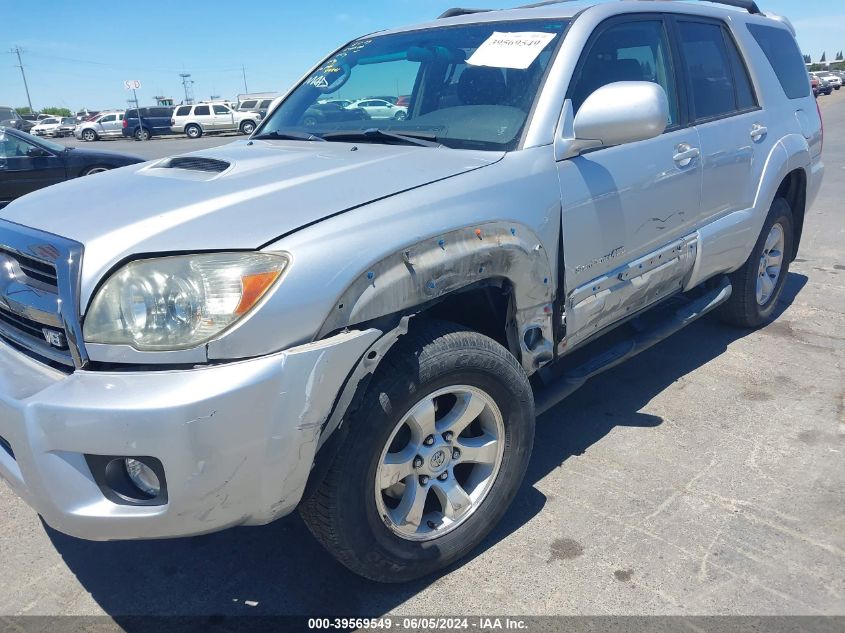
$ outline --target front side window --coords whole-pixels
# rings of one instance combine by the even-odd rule
[[[695,120],[709,119],[731,114],[740,109],[737,103],[733,74],[727,46],[722,27],[717,24],[685,21],[678,24],[681,52],[691,91],[691,98]]]
[[[194,116],[205,116],[210,115],[210,111],[209,106],[196,106],[194,110]]]
[[[98,122],[103,123],[112,122],[116,120],[116,116],[114,115],[108,115],[104,117],[102,117]]]
[[[37,146],[24,140],[18,136],[0,131],[0,159],[7,159],[27,157],[29,150],[33,149]]]
[[[679,110],[674,73],[672,67],[668,40],[662,19],[627,21],[606,27],[590,43],[576,70],[569,93],[575,113],[592,93],[607,84],[624,81],[645,81],[659,84],[666,92],[670,107],[669,127],[679,122]]]
[[[371,37],[354,42],[326,61],[288,96],[270,115],[255,138],[283,137],[286,133],[313,134],[331,140],[341,140],[374,128],[398,134],[425,136],[448,147],[466,149],[510,150],[517,146],[556,49],[563,37],[568,21],[547,19],[484,23],[426,29]],[[373,134],[362,140],[385,143],[392,142],[386,135]],[[409,106],[394,105],[400,95],[412,95]],[[322,108],[328,101],[337,104],[335,108]]]

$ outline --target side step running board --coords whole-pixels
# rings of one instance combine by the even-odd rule
[[[685,305],[650,329],[638,333],[621,343],[591,358],[582,364],[566,371],[558,380],[538,391],[535,395],[535,409],[538,416],[547,411],[582,386],[591,378],[620,364],[646,350],[680,330],[687,325],[709,313],[731,297],[732,287],[728,278],[724,277],[716,288]]]

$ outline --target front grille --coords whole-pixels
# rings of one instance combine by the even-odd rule
[[[227,161],[201,157],[189,157],[176,157],[172,158],[159,166],[163,168],[172,168],[199,171],[217,173],[225,171],[230,165]]]
[[[42,329],[44,326],[38,322],[20,315],[15,314],[7,310],[0,306],[0,322],[34,338],[43,338],[43,333]],[[2,333],[2,326],[0,326],[0,333]]]
[[[40,361],[55,367],[67,369],[84,366],[87,360],[84,350],[76,291],[83,248],[77,243],[0,219],[0,316],[0,338],[15,348]]]
[[[57,288],[57,275],[55,267],[50,264],[28,256],[13,252],[0,246],[0,254],[10,257],[16,261],[24,274],[30,278],[45,284],[53,288]]]

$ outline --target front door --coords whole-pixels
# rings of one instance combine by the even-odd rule
[[[234,116],[231,110],[225,106],[215,104],[213,107],[213,125],[215,130],[231,130],[235,129]]]
[[[65,180],[65,166],[63,157],[54,153],[11,133],[0,131],[0,203],[7,202],[33,191]]]
[[[702,179],[699,132],[693,127],[685,126],[676,78],[676,64],[669,44],[668,25],[660,15],[646,14],[608,20],[598,27],[588,43],[574,74],[568,93],[575,114],[588,96],[603,85],[620,81],[649,81],[662,85],[670,102],[670,119],[665,133],[653,139],[590,151],[576,157],[558,162],[562,201],[562,228],[564,263],[562,284],[565,295],[562,307],[566,314],[566,346],[576,345],[616,322],[679,290],[694,265],[697,244],[692,237],[699,217]]]

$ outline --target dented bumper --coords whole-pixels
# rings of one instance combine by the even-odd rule
[[[186,370],[143,372],[104,372],[82,371],[67,375],[35,362],[0,341],[0,435],[7,445],[0,448],[0,476],[54,528],[77,537],[94,540],[161,538],[205,533],[240,524],[264,524],[292,511],[300,500],[312,466],[321,426],[330,413],[338,392],[365,351],[381,334],[376,330],[350,332],[258,359]],[[167,500],[158,506],[115,503],[107,498],[89,467],[85,456],[152,456],[161,462],[166,477]]]

